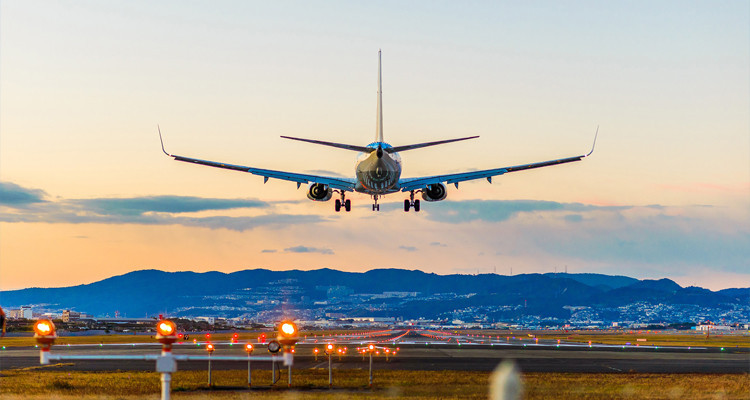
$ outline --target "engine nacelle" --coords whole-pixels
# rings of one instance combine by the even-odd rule
[[[317,201],[329,201],[332,197],[332,189],[327,185],[319,183],[315,183],[309,185],[307,196],[310,200]]]
[[[441,183],[433,184],[427,186],[426,188],[422,189],[422,197],[425,201],[432,202],[444,200],[447,196],[447,191],[445,185]]]

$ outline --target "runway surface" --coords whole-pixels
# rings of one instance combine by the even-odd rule
[[[302,338],[296,347],[294,369],[329,368],[324,346],[329,343],[335,345],[332,363],[334,369],[369,368],[369,354],[360,354],[357,349],[375,345],[374,369],[415,370],[492,370],[503,360],[512,358],[523,372],[640,373],[750,373],[750,354],[747,349],[728,349],[693,347],[621,346],[558,342],[497,336],[483,337],[447,334],[443,332],[413,331],[384,331],[372,333]],[[159,355],[160,344],[130,344],[53,346],[51,353],[63,357],[77,355]],[[153,371],[156,362],[140,360],[67,360],[63,359],[46,368],[93,371],[136,370]],[[33,347],[20,347],[0,350],[0,370],[39,366],[39,350]],[[245,357],[244,342],[233,343],[224,342],[212,342],[216,349],[212,357],[234,356]],[[174,355],[206,356],[205,341],[192,341],[174,345]],[[212,369],[247,369],[247,361],[221,361],[213,358]],[[207,361],[181,361],[177,367],[181,370],[203,370],[207,368]],[[253,356],[270,356],[264,344],[255,342]],[[255,360],[252,364],[253,369],[271,369],[271,362]],[[314,349],[318,349],[317,360],[314,354]],[[337,352],[345,348],[346,354]]]

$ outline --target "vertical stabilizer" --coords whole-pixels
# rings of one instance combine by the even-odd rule
[[[381,61],[381,52],[379,49],[378,56],[378,81],[377,104],[376,129],[376,135],[375,142],[383,142],[383,121],[382,98],[382,84]]]

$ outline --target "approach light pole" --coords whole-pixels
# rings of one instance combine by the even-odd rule
[[[210,387],[212,384],[212,375],[211,360],[211,356],[212,354],[215,350],[214,345],[210,343],[209,342],[206,346],[206,350],[208,354],[208,386]]]
[[[252,387],[251,374],[251,358],[250,356],[254,349],[252,344],[248,342],[245,346],[245,350],[247,353],[248,376],[248,387]]]
[[[294,347],[299,339],[297,326],[291,321],[287,320],[288,321],[282,321],[279,326],[278,331],[277,341],[282,345],[284,350],[283,355],[283,362],[288,368],[288,387],[291,387],[292,383],[292,371]]]
[[[328,358],[329,385],[329,389],[333,388],[332,387],[333,380],[332,375],[332,355],[334,351],[334,345],[330,343],[326,345],[325,352]]]
[[[368,346],[369,356],[369,387],[372,388],[373,382],[373,354],[375,351],[375,347],[372,343]]]
[[[169,400],[171,395],[171,374],[177,371],[177,364],[171,352],[172,346],[177,339],[176,332],[176,326],[173,321],[162,319],[157,324],[157,333],[156,338],[162,345],[161,357],[156,360],[156,369],[161,375],[161,396],[162,400]]]

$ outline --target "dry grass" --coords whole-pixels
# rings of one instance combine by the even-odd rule
[[[292,391],[286,388],[286,374],[282,372],[281,379],[273,388],[269,386],[271,372],[259,370],[253,373],[254,388],[246,389],[246,371],[214,371],[213,380],[216,386],[208,388],[206,371],[180,371],[173,375],[173,387],[174,399],[276,399],[387,399],[398,398],[421,399],[486,399],[490,372],[420,371],[376,371],[374,389],[367,388],[367,370],[334,370],[334,389],[329,391],[327,369],[294,371]],[[567,373],[529,373],[523,375],[525,399],[745,399],[750,398],[750,374],[589,374]],[[158,398],[160,385],[158,373],[150,372],[68,372],[33,368],[35,369],[5,371],[0,378],[0,396],[4,399],[45,399],[49,398],[70,399],[127,399]]]

